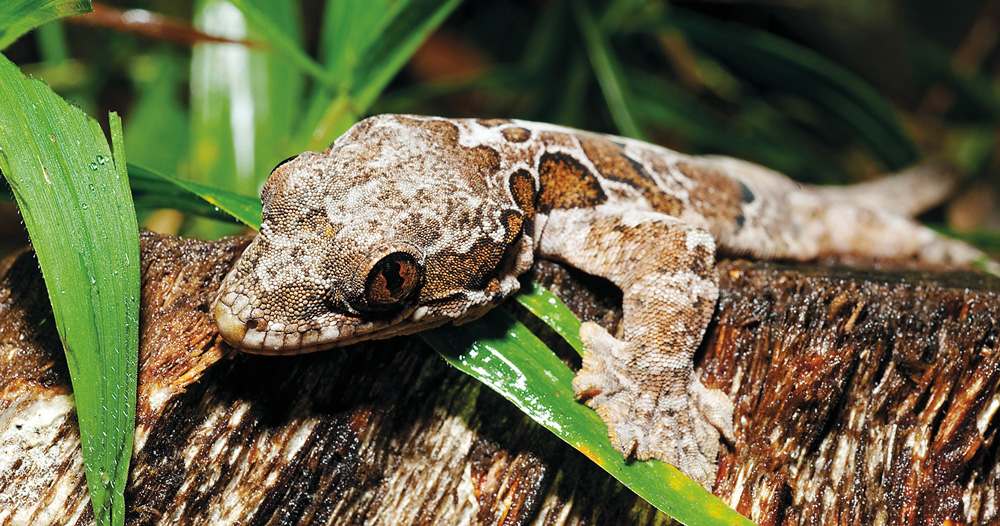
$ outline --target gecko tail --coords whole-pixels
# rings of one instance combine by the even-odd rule
[[[814,187],[817,192],[830,201],[881,210],[902,216],[913,217],[942,203],[956,188],[958,180],[956,171],[941,163],[928,162],[919,164],[897,173],[872,181],[846,186],[836,186]]]

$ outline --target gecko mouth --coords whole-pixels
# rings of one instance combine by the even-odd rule
[[[232,346],[249,353],[275,355],[301,354],[320,351],[374,339],[383,339],[419,331],[439,325],[447,321],[422,320],[423,316],[421,308],[409,309],[389,319],[367,320],[342,314],[327,313],[318,321],[287,325],[280,322],[269,321],[260,316],[254,316],[254,309],[247,307],[246,297],[235,293],[227,293],[217,299],[212,308],[212,315],[224,340]]]

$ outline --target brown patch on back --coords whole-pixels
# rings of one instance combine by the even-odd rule
[[[639,191],[656,211],[673,216],[679,216],[683,210],[683,202],[679,199],[664,192],[640,164],[626,155],[622,147],[606,139],[597,137],[581,137],[580,141],[585,153],[604,178],[629,185]]]
[[[570,155],[559,153],[546,153],[541,156],[538,169],[541,189],[539,200],[539,211],[546,212],[555,209],[592,207],[603,203],[607,200],[607,196],[601,187],[598,179],[581,163]]]
[[[675,167],[695,183],[690,192],[691,205],[696,211],[715,225],[726,225],[730,224],[741,226],[744,219],[742,211],[742,202],[743,190],[737,181],[727,176],[721,171],[710,166],[683,161],[676,163]]]
[[[521,127],[510,127],[502,130],[501,133],[507,141],[517,143],[525,142],[530,139],[531,133],[528,129]]]

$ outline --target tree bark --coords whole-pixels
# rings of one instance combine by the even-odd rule
[[[403,338],[304,356],[266,357],[237,354],[220,341],[207,308],[220,281],[247,242],[246,237],[207,242],[144,234],[139,391],[135,451],[127,495],[127,524],[665,524],[670,522],[586,459],[520,413],[507,401],[446,365],[416,338]],[[729,391],[736,403],[736,442],[724,448],[714,492],[760,524],[975,524],[999,521],[996,408],[1000,407],[1000,281],[967,273],[872,272],[727,261],[720,264],[722,297],[699,359],[703,382]],[[0,524],[92,524],[86,493],[68,374],[33,253],[24,251],[0,265]],[[542,261],[533,276],[561,296],[582,317],[616,328],[620,294],[607,283]],[[538,326],[556,350],[566,347]]]

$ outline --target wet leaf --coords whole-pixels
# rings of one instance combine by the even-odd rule
[[[245,225],[255,229],[259,228],[261,221],[261,206],[259,198],[242,195],[195,182],[168,176],[147,168],[134,164],[128,164],[128,172],[135,195],[137,207],[154,208],[173,208],[206,217],[221,220],[234,219]]]
[[[515,299],[532,314],[544,322],[568,343],[581,357],[585,351],[579,335],[581,323],[574,313],[554,294],[543,287],[533,283],[530,287],[520,292]]]
[[[688,526],[731,524],[748,525],[753,524],[675,468],[659,461],[627,462],[608,440],[606,426],[595,412],[575,400],[572,384],[573,372],[540,340],[527,328],[502,309],[495,309],[481,319],[458,327],[447,327],[419,334],[421,338],[436,350],[449,364],[480,381],[510,401],[528,416],[579,451],[652,505]],[[557,332],[570,331],[568,326],[561,329],[554,327]]]
[[[4,49],[28,31],[47,22],[67,16],[86,13],[92,10],[91,0],[3,0],[0,4],[0,50]]]
[[[0,106],[0,168],[10,184],[42,270],[57,329],[66,354],[81,437],[84,467],[97,524],[124,524],[124,493],[132,447],[135,407],[138,341],[139,252],[138,231],[126,170],[120,119],[111,114],[113,154],[98,123],[59,97],[40,81],[27,79],[14,64],[0,56],[0,91],[6,99]]]

